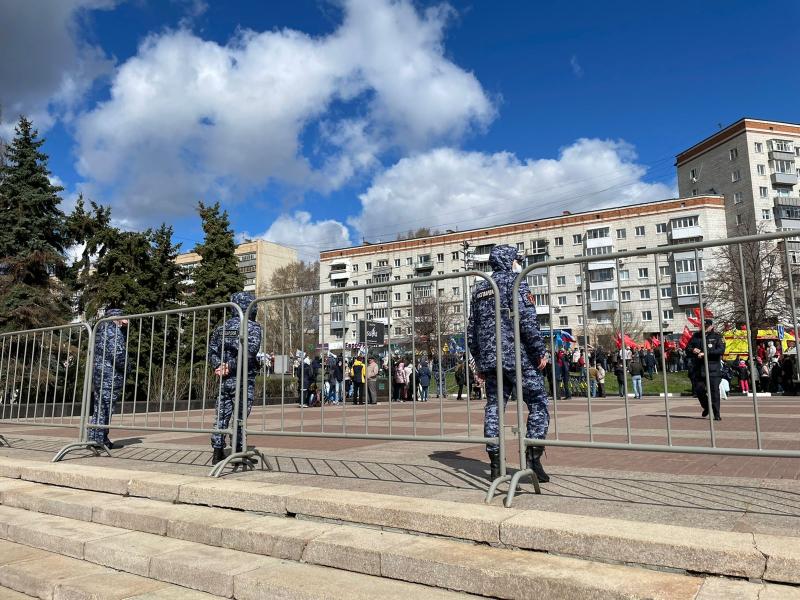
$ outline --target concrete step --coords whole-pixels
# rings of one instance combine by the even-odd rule
[[[5,587],[0,586],[0,600],[31,600],[35,598],[35,597],[27,595]]]

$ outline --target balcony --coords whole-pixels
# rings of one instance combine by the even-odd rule
[[[591,290],[604,289],[614,289],[617,287],[617,283],[615,279],[608,281],[597,281],[595,282],[589,281],[589,286]]]
[[[696,226],[686,227],[672,228],[670,232],[672,241],[676,241],[689,239],[703,237],[703,230],[701,226],[697,225]]]
[[[771,183],[779,185],[788,185],[792,186],[798,184],[798,178],[796,174],[790,173],[780,173],[776,172],[771,174]]]
[[[672,256],[674,260],[678,260],[693,259],[695,258],[695,254],[694,250],[688,250],[681,252],[674,252]],[[701,260],[703,257],[703,251],[701,248],[697,253],[698,256]]]
[[[331,270],[330,277],[331,281],[344,280],[349,279],[350,275],[350,271],[349,267],[344,269]]]
[[[678,306],[699,306],[699,299],[698,295],[689,295],[687,296],[677,296],[677,302]]]
[[[676,272],[674,280],[676,284],[696,283],[698,280],[697,276],[697,272]],[[705,281],[705,275],[704,271],[700,271],[699,275],[700,277],[700,281]]]
[[[796,157],[793,151],[773,150],[769,150],[768,155],[770,160],[781,160],[794,161]]]
[[[377,276],[378,275],[389,274],[389,276],[392,272],[392,267],[390,266],[376,266],[373,270],[373,275]]]
[[[609,246],[613,246],[613,242],[610,236],[594,238],[587,238],[585,242],[587,248],[595,248]]]
[[[537,315],[549,315],[550,313],[550,306],[546,304],[541,304],[543,305],[536,305],[535,307]]]
[[[429,273],[434,269],[434,264],[432,260],[420,260],[415,263],[414,268],[416,273]]]
[[[600,300],[596,301],[590,300],[590,308],[592,312],[602,311],[617,310],[618,304],[616,300]]]
[[[782,196],[778,196],[773,198],[775,209],[775,222],[777,227],[789,229],[800,229],[800,198],[796,197]]]
[[[614,268],[616,265],[615,260],[599,260],[587,263],[587,269],[590,271],[596,270]]]

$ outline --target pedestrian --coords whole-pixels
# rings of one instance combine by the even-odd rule
[[[504,410],[509,397],[516,392],[517,374],[515,356],[515,339],[512,322],[507,313],[512,307],[511,294],[516,276],[522,269],[522,258],[514,247],[507,245],[497,245],[491,251],[489,261],[492,271],[492,277],[499,291],[497,299],[488,281],[482,281],[476,284],[472,293],[470,314],[467,335],[470,352],[475,361],[479,379],[485,381],[487,401],[485,406],[484,437],[497,438],[500,433],[498,419],[499,403],[498,394],[502,396]],[[525,437],[531,439],[545,439],[549,423],[548,402],[541,370],[546,367],[545,345],[541,335],[533,296],[526,282],[522,281],[519,287],[517,320],[519,325],[520,367],[522,398],[529,410]],[[533,471],[540,482],[545,483],[550,480],[540,461],[544,446],[529,446],[526,451],[527,467]],[[496,479],[500,473],[499,445],[487,444],[491,478]],[[501,340],[496,340],[496,304],[501,308]],[[498,390],[497,366],[502,369],[502,389]],[[502,355],[501,364],[497,365],[497,346],[499,342]]]
[[[416,401],[418,395],[417,393],[415,372],[413,358],[410,358],[406,363],[404,367],[406,383],[406,399],[413,402]]]
[[[728,394],[730,390],[730,383],[728,379],[721,376],[719,386],[719,394],[721,400],[727,400]]]
[[[366,376],[366,371],[365,366],[360,357],[358,355],[354,358],[352,366],[350,369],[350,376],[352,381],[353,391],[353,404],[358,405],[364,404],[364,387]]]
[[[403,402],[406,396],[406,387],[407,381],[404,361],[400,359],[395,366],[394,371],[394,382],[395,384],[393,397],[396,401]]]
[[[590,387],[590,397],[596,397],[597,393],[597,369],[596,364],[592,363],[588,370],[588,375]]]
[[[602,364],[597,364],[597,382],[598,394],[600,398],[605,398],[605,381],[606,371]]]
[[[417,372],[417,378],[420,388],[420,402],[428,402],[428,390],[431,378],[431,371],[428,365],[427,361],[423,360]]]
[[[648,349],[644,355],[644,360],[643,365],[646,370],[648,379],[652,380],[653,376],[656,371],[656,360],[654,354]]]
[[[343,388],[344,376],[343,359],[339,356],[334,367],[335,392],[334,404],[339,404],[344,398],[344,392]]]
[[[464,363],[463,359],[460,359],[454,371],[454,376],[456,384],[458,388],[457,400],[461,400],[464,387],[466,383],[466,371],[464,367]]]
[[[233,415],[236,390],[241,383],[240,375],[237,371],[239,356],[239,345],[241,325],[240,317],[236,315],[217,327],[211,335],[209,346],[209,361],[216,375],[221,378],[221,388],[217,403],[217,416],[215,430],[223,430],[228,428]],[[248,348],[247,365],[241,365],[246,371],[246,399],[240,397],[237,419],[243,423],[244,404],[246,400],[248,417],[254,401],[256,376],[258,372],[257,355],[262,339],[262,329],[255,319],[255,307],[248,314],[248,309],[254,299],[253,294],[248,292],[236,292],[231,297],[231,302],[238,305],[247,320],[246,341]],[[224,459],[225,439],[223,434],[215,433],[211,437],[214,464]],[[241,426],[234,452],[241,452],[243,448],[242,434],[245,427]]]
[[[98,325],[95,339],[92,376],[92,400],[90,424],[108,426],[113,412],[113,405],[120,397],[124,383],[126,360],[126,331],[128,319],[111,319]],[[89,428],[87,434],[89,440],[102,445],[109,449],[114,447],[108,436],[108,429]],[[105,311],[105,318],[122,316],[123,310],[111,308]]]
[[[636,354],[633,359],[628,365],[628,369],[631,375],[633,386],[634,395],[636,399],[642,399],[642,377],[644,373],[644,368],[639,358],[639,354]]]
[[[618,394],[620,398],[625,398],[625,373],[622,361],[618,359],[614,366],[614,373],[616,377],[618,384]]]
[[[368,364],[366,369],[367,387],[367,402],[370,404],[377,404],[377,399],[378,395],[377,390],[377,379],[379,371],[378,365],[374,356],[371,356],[368,360]]]
[[[571,399],[570,382],[570,377],[569,360],[567,352],[562,349],[557,352],[557,379],[561,381],[562,387],[562,394],[565,399]]]
[[[702,331],[695,331],[687,346],[687,353],[694,356],[695,369],[694,390],[702,408],[702,417],[709,416],[709,391],[706,385],[706,372],[709,380],[711,400],[711,406],[715,420],[721,420],[719,388],[721,376],[721,360],[725,351],[725,342],[721,335],[713,330],[713,321],[710,317],[705,320],[706,330],[704,347]]]

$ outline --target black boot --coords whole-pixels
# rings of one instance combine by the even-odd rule
[[[225,459],[225,453],[224,448],[214,448],[213,453],[212,464],[216,464]]]
[[[499,453],[489,453],[490,467],[490,481],[493,481],[498,478],[501,474],[501,469]]]
[[[550,478],[544,470],[540,460],[545,448],[538,446],[534,447],[528,447],[526,452],[527,464],[528,468],[534,471],[540,483],[546,483],[550,481]]]

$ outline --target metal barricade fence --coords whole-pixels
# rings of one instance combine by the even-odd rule
[[[470,271],[449,274],[314,291],[273,295],[256,299],[247,313],[256,310],[264,335],[263,352],[284,358],[272,365],[280,372],[268,373],[265,365],[260,366],[256,381],[254,409],[245,422],[242,436],[275,436],[494,444],[499,444],[502,475],[506,474],[503,411],[499,410],[499,436],[488,438],[483,436],[483,420],[474,423],[471,410],[475,405],[470,396],[469,350],[464,343],[467,399],[459,404],[443,398],[423,404],[415,385],[405,398],[399,396],[406,390],[394,382],[394,369],[409,356],[414,372],[420,365],[419,350],[437,353],[428,365],[431,371],[430,397],[437,388],[435,379],[445,379],[446,372],[441,359],[443,343],[456,331],[463,332],[466,341],[469,280],[484,279],[494,291],[496,323],[498,384],[502,390],[500,302],[495,282],[483,272]],[[344,380],[332,397],[341,399],[337,404],[328,401],[331,390],[318,396],[310,384],[324,391],[329,377],[328,350],[336,350],[339,356],[363,357],[365,370],[368,365],[367,357],[380,353],[380,372],[387,374],[381,390],[365,382],[359,406],[349,398]],[[372,337],[375,314],[384,314],[385,338],[382,342]],[[308,376],[313,368],[297,350],[305,351],[309,358],[319,352],[323,360],[313,381]],[[438,290],[438,282],[455,282],[454,293],[447,296]],[[369,406],[374,390],[386,401],[380,406]],[[257,449],[250,447],[243,458],[262,457]],[[320,341],[309,349],[308,341]],[[401,337],[395,327],[400,326],[403,332]],[[307,409],[300,404],[313,404]]]
[[[91,331],[80,433],[77,441],[62,448],[52,460],[58,461],[71,451],[82,449],[109,452],[104,443],[110,430],[214,434],[229,437],[235,453],[238,436],[237,417],[240,401],[241,386],[234,383],[244,371],[242,361],[246,338],[246,322],[240,307],[231,302],[211,305],[111,317],[99,319]],[[235,350],[235,362],[226,378],[216,373],[213,364],[225,364],[234,360],[231,348]],[[107,412],[109,417],[108,426],[97,422]],[[219,464],[212,469],[211,475],[218,475]],[[232,383],[225,387],[224,380],[230,378]]]
[[[653,269],[658,315],[657,339],[660,347],[661,395],[664,400],[662,434],[655,433],[650,423],[635,437],[628,383],[628,359],[624,350],[618,354],[624,374],[621,397],[624,410],[624,434],[620,436],[606,430],[596,433],[593,421],[588,362],[582,375],[586,381],[586,427],[574,427],[568,431],[558,431],[559,378],[556,374],[556,346],[552,322],[549,337],[551,390],[553,402],[552,439],[538,440],[526,439],[523,427],[518,430],[520,461],[523,465],[527,446],[541,446],[721,455],[800,458],[800,449],[781,449],[782,440],[776,439],[771,448],[766,447],[759,408],[763,396],[757,392],[757,381],[753,347],[756,337],[751,319],[752,311],[757,310],[758,325],[763,326],[766,319],[789,321],[796,341],[798,324],[795,297],[795,281],[800,273],[797,261],[790,258],[789,244],[796,243],[797,232],[779,232],[621,252],[545,261],[529,266],[516,278],[513,297],[513,314],[515,337],[517,398],[522,398],[519,287],[532,271],[545,276],[548,305],[552,307],[551,272],[564,270],[570,264],[580,268],[583,341],[584,349],[591,338],[588,323],[593,281],[603,280],[602,289],[612,289],[615,293],[603,292],[603,312],[617,312],[611,326],[623,348],[627,348],[626,329],[632,326],[622,307],[632,291],[643,284],[621,280],[620,267],[643,269],[646,278]],[[747,337],[746,352],[750,374],[753,424],[752,447],[742,447],[730,433],[721,443],[715,424],[710,384],[720,384],[715,374],[712,379],[707,353],[702,353],[702,367],[690,384],[694,395],[704,386],[707,396],[707,446],[691,442],[700,435],[696,430],[676,429],[671,411],[675,408],[666,370],[664,299],[672,300],[673,291],[691,292],[686,296],[678,295],[679,305],[697,310],[703,348],[707,348],[706,316],[716,313],[744,328]],[[538,483],[531,469],[521,469],[511,479],[505,505],[510,508],[521,479],[530,475],[538,493]],[[796,344],[793,350],[793,381],[800,383]],[[522,422],[522,403],[517,401],[517,421]],[[766,311],[762,305],[766,296],[773,305]],[[670,293],[662,295],[663,284],[669,284]],[[604,270],[603,277],[589,275]],[[609,297],[614,308],[607,307]],[[574,402],[569,406],[574,414]]]
[[[84,393],[84,386],[88,379],[89,355],[91,331],[84,322],[65,325],[0,334],[0,423],[23,426],[54,427],[78,427],[81,422],[80,416]],[[9,445],[6,438],[0,434],[0,442]]]

